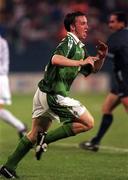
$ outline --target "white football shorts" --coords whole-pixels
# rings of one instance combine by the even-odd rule
[[[48,117],[52,120],[55,119],[59,120],[59,116],[54,113],[49,107],[47,101],[46,93],[40,91],[39,88],[38,88],[33,99],[33,105],[32,118],[35,118],[40,116],[44,116],[44,115]],[[75,117],[79,118],[87,109],[78,101],[72,98],[68,97],[64,97],[60,95],[56,95],[57,97],[57,103],[62,106],[67,108]]]

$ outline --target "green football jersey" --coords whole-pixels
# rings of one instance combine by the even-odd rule
[[[40,81],[38,85],[41,91],[51,94],[59,94],[65,96],[67,96],[70,89],[71,85],[73,81],[76,77],[80,71],[85,75],[88,75],[88,70],[86,69],[82,69],[81,71],[80,67],[72,67],[60,66],[52,65],[51,60],[46,67],[45,70],[43,79]],[[81,59],[85,59],[88,55],[87,56],[87,52],[83,47],[83,45],[81,41],[77,42],[76,38],[71,34],[73,33],[68,33],[67,35],[60,43],[56,48],[55,52],[53,53],[55,54],[64,56],[70,59],[72,59],[78,61]]]

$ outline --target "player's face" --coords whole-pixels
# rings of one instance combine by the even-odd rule
[[[74,26],[73,27],[74,33],[80,40],[84,40],[87,36],[88,26],[87,22],[87,18],[84,16],[80,16],[76,17]]]
[[[114,31],[120,30],[122,27],[122,22],[119,22],[116,16],[117,15],[111,15],[109,19],[108,25],[111,30]]]

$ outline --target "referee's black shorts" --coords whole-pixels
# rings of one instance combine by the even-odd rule
[[[121,98],[126,97],[128,96],[128,82],[124,81],[115,81],[111,84],[111,88],[110,92],[117,95]]]

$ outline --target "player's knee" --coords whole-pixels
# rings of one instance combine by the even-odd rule
[[[94,118],[92,116],[89,121],[87,127],[88,125],[89,130],[93,128],[94,126]]]
[[[90,129],[94,127],[94,119],[92,115],[87,111],[86,111],[84,115],[83,113],[83,117],[82,115],[81,120],[82,120],[84,125],[88,127]]]
[[[85,121],[84,126],[84,131],[86,131],[92,129],[94,126],[94,119],[95,118],[91,117],[87,120],[89,121]]]

